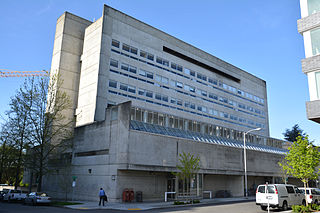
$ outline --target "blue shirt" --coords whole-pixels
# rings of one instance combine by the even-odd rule
[[[99,196],[104,196],[105,194],[104,190],[100,190],[99,192]]]

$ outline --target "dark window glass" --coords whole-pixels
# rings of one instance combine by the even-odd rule
[[[147,57],[147,53],[143,51],[140,51],[140,56],[146,58]]]
[[[118,61],[114,60],[115,59],[110,59],[110,66],[117,67],[118,67]]]
[[[168,102],[168,96],[162,96],[162,100],[166,102]]]
[[[112,46],[119,48],[120,46],[120,42],[116,40],[113,39],[112,42]]]
[[[128,86],[124,84],[120,84],[120,89],[126,91],[127,91],[128,87]]]
[[[294,188],[291,186],[286,186],[287,192],[289,193],[293,193],[294,195]]]
[[[125,44],[123,44],[122,49],[126,51],[130,52],[130,46]]]
[[[152,98],[153,98],[153,93],[149,91],[146,91],[146,96]]]
[[[177,100],[177,105],[183,106],[182,105],[182,100]]]
[[[109,87],[117,88],[117,82],[112,80],[110,80],[109,83]]]
[[[128,71],[129,69],[129,65],[125,64],[121,64],[121,69]]]
[[[195,76],[195,71],[190,70],[190,74],[191,76]]]
[[[138,49],[133,47],[132,46],[130,52],[137,55]]]
[[[155,99],[160,100],[161,100],[161,95],[159,94],[155,94]]]
[[[260,193],[265,193],[265,186],[259,186],[258,191]]]
[[[147,72],[146,74],[147,78],[153,79],[153,73],[151,73]]]
[[[267,189],[268,193],[272,193],[271,194],[275,193],[275,186],[268,186]]]
[[[148,53],[147,58],[148,59],[153,61],[154,59],[154,55]]]

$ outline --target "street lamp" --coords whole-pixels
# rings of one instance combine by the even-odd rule
[[[244,164],[245,180],[245,197],[249,196],[248,195],[247,186],[247,173],[246,158],[246,134],[249,134],[247,133],[254,131],[258,131],[262,129],[260,128],[255,128],[257,129],[252,129],[246,132],[244,132],[243,141],[244,139]]]

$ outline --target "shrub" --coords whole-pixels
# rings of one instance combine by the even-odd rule
[[[320,210],[320,206],[316,204],[313,204],[311,205],[306,206],[302,205],[293,205],[292,207],[292,211],[295,213],[304,213],[315,212],[319,210]]]
[[[174,201],[174,205],[184,205],[185,203],[181,201]]]

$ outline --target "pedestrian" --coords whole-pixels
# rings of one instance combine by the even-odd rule
[[[99,195],[100,200],[99,201],[99,206],[101,206],[101,200],[102,202],[104,207],[104,204],[106,195],[104,190],[102,189],[104,188],[100,188]]]

